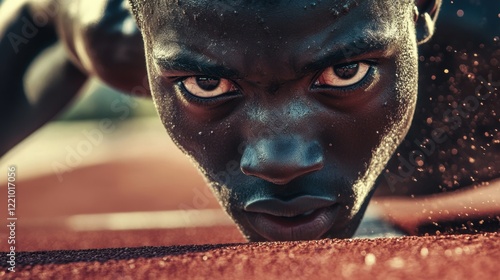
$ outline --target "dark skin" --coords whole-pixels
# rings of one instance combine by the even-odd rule
[[[221,4],[207,10],[202,9],[206,2],[200,1],[179,6],[168,1],[162,4],[137,8],[145,43],[153,97],[169,134],[184,151],[193,158],[205,176],[222,205],[250,240],[293,240],[351,236],[359,223],[372,191],[374,182],[409,126],[416,100],[417,84],[416,43],[414,6],[410,3],[398,5],[396,10],[393,4],[366,1],[357,5],[353,2],[322,3],[308,10],[303,9],[309,2],[241,5]],[[192,81],[190,77],[216,78],[220,84],[215,90],[204,90],[201,81]],[[344,71],[350,67],[356,67],[359,74],[340,79],[333,70]],[[343,13],[336,15],[330,10],[341,9],[344,4],[348,7]],[[379,20],[382,9],[390,9],[391,13]],[[345,51],[355,48],[355,54],[347,56]],[[147,23],[162,22],[159,26]],[[349,32],[354,28],[361,33]]]
[[[168,133],[181,149],[195,161],[221,203],[248,239],[253,241],[314,239],[328,237],[350,237],[356,229],[375,187],[375,181],[409,128],[417,98],[417,43],[430,39],[439,1],[400,2],[367,0],[322,2],[296,1],[289,3],[257,1],[250,4],[210,1],[210,9],[204,1],[147,3],[147,7],[137,6],[135,11],[141,30],[130,28],[130,16],[119,1],[101,1],[102,10],[84,18],[78,11],[79,1],[61,1],[61,10],[47,26],[46,44],[56,52],[58,47],[49,43],[58,38],[66,48],[61,59],[64,66],[75,72],[58,70],[76,80],[62,77],[55,81],[48,80],[33,93],[25,92],[22,82],[12,86],[11,81],[25,75],[22,69],[12,73],[4,66],[0,87],[10,89],[1,95],[36,115],[44,115],[35,122],[21,115],[3,131],[14,132],[19,125],[27,128],[2,144],[3,153],[55,114],[62,106],[48,102],[31,103],[17,96],[59,96],[60,100],[70,100],[88,75],[96,75],[109,84],[134,94],[148,95],[143,86],[146,75],[140,31],[144,40],[152,96]],[[31,42],[19,50],[27,57],[35,57],[43,62],[42,48],[31,48]],[[33,16],[41,7],[25,1],[26,16]],[[2,58],[12,47],[3,39],[0,44]],[[23,67],[35,67],[28,58]],[[20,18],[13,12],[11,19]]]

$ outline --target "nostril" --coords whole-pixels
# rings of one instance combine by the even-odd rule
[[[299,138],[289,138],[287,139],[271,139],[261,140],[252,145],[248,145],[245,149],[241,159],[240,166],[242,172],[249,176],[255,176],[278,185],[284,185],[296,178],[323,168],[324,162],[323,153],[321,147],[317,141],[306,142]]]

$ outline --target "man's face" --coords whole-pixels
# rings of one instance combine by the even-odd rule
[[[367,0],[361,1],[239,1],[150,1],[141,12],[149,76],[155,103],[167,131],[180,148],[193,159],[205,176],[221,204],[250,241],[315,239],[329,237],[350,237],[358,226],[370,197],[375,180],[408,129],[415,104],[417,88],[417,60],[412,1]]]

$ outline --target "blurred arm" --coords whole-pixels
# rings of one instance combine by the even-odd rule
[[[464,232],[473,233],[477,230],[481,230],[483,224],[489,227],[487,231],[496,231],[500,230],[500,180],[498,179],[488,183],[488,185],[472,188],[426,196],[411,198],[396,197],[386,198],[377,198],[376,203],[383,213],[383,217],[409,234],[423,234],[427,233],[434,234],[436,233],[427,231],[435,229],[445,228],[445,231],[453,228],[454,232]]]
[[[6,0],[0,8],[0,134],[0,156],[56,115],[77,94],[89,75],[96,76],[109,85],[128,93],[143,96],[149,96],[149,92],[142,38],[133,18],[129,12],[128,1],[122,0]]]
[[[55,19],[46,13],[46,8],[50,1],[7,0],[0,7],[0,148],[0,156],[56,115],[77,93],[88,77],[71,63],[62,45],[58,42],[54,23]],[[39,16],[35,21],[35,16]]]

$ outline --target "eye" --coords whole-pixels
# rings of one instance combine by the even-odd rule
[[[356,84],[363,80],[367,75],[372,65],[364,62],[355,62],[353,63],[349,63],[336,65],[328,68],[324,70],[314,84],[315,86],[324,87],[348,87]]]
[[[226,93],[233,92],[238,90],[234,84],[230,80],[215,77],[205,76],[190,76],[181,81],[182,84],[187,91],[191,94],[198,97],[203,98],[209,98],[218,96],[222,95]]]

